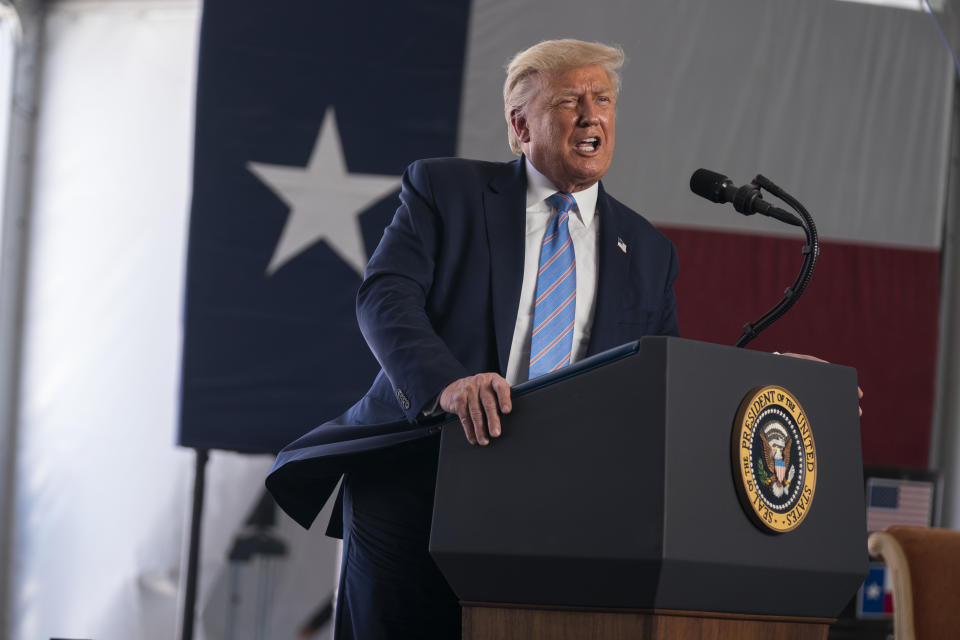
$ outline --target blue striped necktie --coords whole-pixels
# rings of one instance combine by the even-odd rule
[[[541,247],[530,354],[529,378],[533,378],[569,365],[571,360],[576,302],[576,268],[574,250],[568,227],[569,212],[576,203],[571,194],[559,192],[547,197],[547,202],[556,209],[547,226]]]

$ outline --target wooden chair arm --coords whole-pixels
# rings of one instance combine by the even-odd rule
[[[914,620],[913,593],[911,584],[910,571],[907,558],[902,547],[893,536],[885,532],[875,532],[868,537],[868,550],[871,555],[882,559],[887,565],[890,572],[893,588],[894,626],[894,632],[896,640],[916,640]]]

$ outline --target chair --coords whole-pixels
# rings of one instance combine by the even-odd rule
[[[868,549],[871,555],[879,557],[888,565],[892,579],[895,639],[900,640],[934,640],[960,637],[960,531],[912,526],[891,526],[886,531],[870,534],[868,541]]]

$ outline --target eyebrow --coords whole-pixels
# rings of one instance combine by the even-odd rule
[[[573,96],[581,95],[579,89],[570,87],[559,90],[555,95],[558,97]],[[597,87],[597,86],[589,87],[593,92],[598,94],[607,93],[613,93],[613,88],[605,85]]]

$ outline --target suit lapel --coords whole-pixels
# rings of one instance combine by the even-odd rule
[[[505,166],[503,170],[491,180],[484,194],[484,211],[486,219],[487,238],[491,263],[491,284],[495,333],[501,374],[505,375],[515,326],[523,278],[526,223],[526,178],[522,158]]]
[[[597,206],[598,223],[600,223],[599,236],[597,285],[595,311],[587,354],[592,355],[616,345],[607,343],[618,336],[618,304],[627,279],[630,260],[627,252],[621,250],[620,243],[624,241],[629,243],[630,239],[626,236],[621,212],[606,193],[601,182],[598,195]]]

